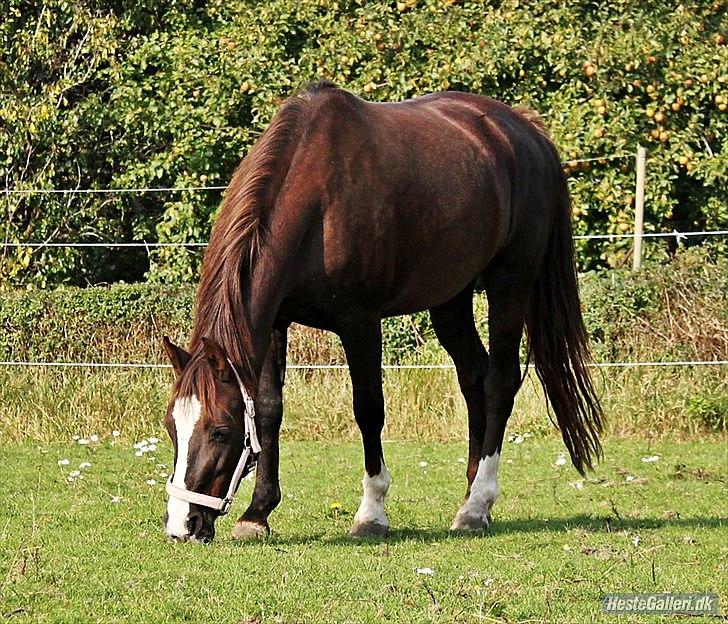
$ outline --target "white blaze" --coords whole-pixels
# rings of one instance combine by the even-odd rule
[[[185,477],[187,470],[189,443],[194,427],[201,415],[201,405],[196,395],[187,397],[177,398],[172,413],[176,431],[177,445],[177,455],[172,482],[176,487],[185,488]],[[169,496],[168,503],[168,518],[165,532],[171,537],[183,537],[189,534],[186,524],[186,519],[189,513],[189,503]]]
[[[384,509],[384,500],[391,483],[391,477],[383,461],[382,460],[380,473],[371,478],[366,472],[362,481],[363,489],[363,495],[360,506],[355,516],[354,520],[355,524],[362,524],[371,523],[390,526]]]

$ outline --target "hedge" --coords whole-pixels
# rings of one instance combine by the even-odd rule
[[[638,144],[648,145],[647,228],[654,230],[728,228],[726,140],[726,87],[725,2],[708,1],[619,0],[612,2],[417,0],[366,2],[362,0],[213,0],[202,3],[191,0],[80,0],[49,0],[31,7],[21,0],[7,0],[0,23],[0,179],[12,189],[100,188],[225,185],[234,167],[268,123],[282,99],[309,82],[325,77],[371,100],[397,100],[443,89],[475,91],[542,113],[566,159],[634,153]],[[8,195],[0,202],[5,241],[205,241],[222,195],[218,192],[195,192],[104,195]],[[200,252],[171,248],[148,254],[143,250],[6,248],[0,257],[0,286],[70,284],[82,285],[121,280],[196,281]],[[628,232],[633,218],[633,165],[630,158],[568,165],[577,233]],[[581,243],[582,267],[619,266],[629,252],[629,241]]]
[[[704,247],[680,252],[670,263],[648,262],[642,272],[634,273],[625,269],[606,272],[591,272],[581,277],[582,303],[596,358],[605,361],[699,359],[728,359],[728,257]],[[191,328],[194,286],[173,287],[150,284],[119,284],[107,287],[57,289],[53,291],[19,291],[0,294],[0,360],[120,362],[166,362],[161,347],[161,335],[167,334],[184,346]],[[437,362],[448,361],[438,345],[426,313],[384,320],[384,359],[386,363]],[[289,362],[316,364],[345,362],[338,339],[327,333],[298,327],[291,332]],[[482,333],[487,335],[487,311],[484,296],[476,298],[476,316]]]

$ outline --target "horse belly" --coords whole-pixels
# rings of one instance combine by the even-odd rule
[[[400,257],[393,285],[382,311],[383,316],[405,314],[431,308],[453,298],[472,283],[487,265],[497,249],[486,227],[471,223],[469,229],[458,227],[433,233],[429,240],[413,240]]]

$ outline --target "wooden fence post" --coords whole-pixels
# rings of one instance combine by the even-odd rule
[[[642,241],[644,217],[644,200],[645,180],[646,158],[646,149],[638,145],[636,157],[636,181],[635,204],[634,240],[633,261],[633,270],[638,271],[641,269],[642,256]]]

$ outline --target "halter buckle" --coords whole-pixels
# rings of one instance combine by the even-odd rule
[[[218,512],[220,516],[221,515],[227,515],[229,512],[232,506],[232,502],[233,502],[232,498],[229,497],[222,500],[222,505]]]

